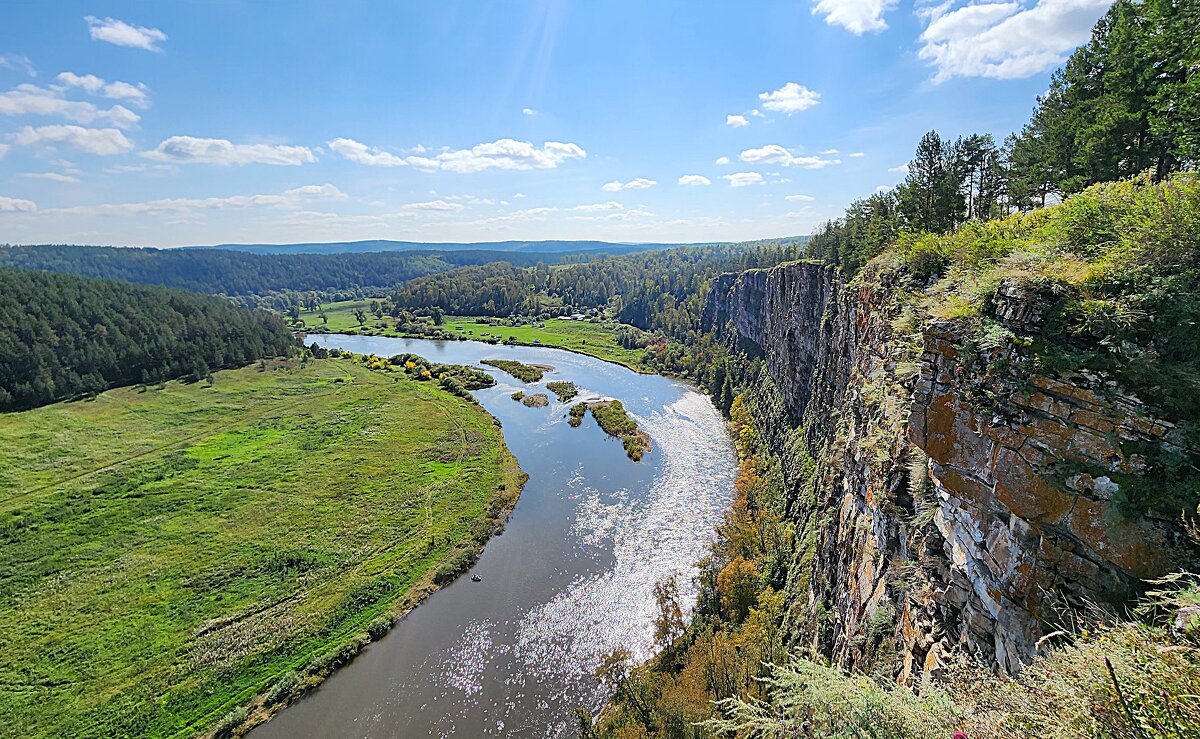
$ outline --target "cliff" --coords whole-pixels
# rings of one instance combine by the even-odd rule
[[[710,293],[704,324],[719,340],[747,357],[748,404],[782,467],[787,486],[786,517],[795,528],[797,545],[787,580],[785,629],[793,645],[810,647],[848,669],[888,666],[901,681],[939,667],[950,652],[976,655],[1003,672],[1015,673],[1037,653],[1040,639],[1056,630],[1065,612],[1091,602],[1121,606],[1140,590],[1142,580],[1170,572],[1190,555],[1175,526],[1179,517],[1143,504],[1140,491],[1153,484],[1162,458],[1192,455],[1182,434],[1109,377],[1095,372],[1046,372],[1020,341],[976,342],[956,322],[921,319],[912,304],[922,290],[900,268],[873,265],[848,284],[834,268],[802,262],[718,278]],[[1002,284],[988,318],[1016,334],[1037,332],[1048,298],[1014,281]]]

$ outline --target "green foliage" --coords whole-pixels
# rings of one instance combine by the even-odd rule
[[[579,403],[575,404],[569,411],[569,422],[572,427],[579,427],[585,413],[590,410],[597,423],[606,434],[621,440],[628,457],[634,461],[639,461],[650,448],[650,437],[640,430],[636,422],[628,413],[619,400]]]
[[[515,360],[491,359],[484,359],[480,363],[495,367],[524,382],[529,383],[540,381],[545,372],[542,368],[525,364]]]
[[[560,402],[567,402],[577,396],[578,391],[573,382],[565,381],[555,381],[547,383],[547,388],[554,392]]]
[[[1053,78],[1048,92],[1040,99],[1029,124],[1012,140],[1013,196],[1019,202],[1045,204],[1047,195],[1075,193],[1094,183],[1126,178],[1149,170],[1157,180],[1200,163],[1200,131],[1194,122],[1200,119],[1200,77],[1195,73],[1200,56],[1200,11],[1194,2],[1175,0],[1118,0],[1096,25],[1090,42],[1076,50]]]
[[[239,367],[264,357],[286,356],[300,348],[279,319],[266,313],[239,308],[221,299],[172,290],[75,277],[69,275],[0,269],[0,411],[28,408],[63,399],[92,395],[114,386],[155,383],[187,376],[195,382],[206,378],[212,368]]]

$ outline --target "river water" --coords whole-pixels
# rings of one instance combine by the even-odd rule
[[[412,351],[433,361],[475,365],[482,359],[497,358],[554,366],[541,382],[527,385],[488,367],[499,385],[474,393],[487,410],[502,421],[506,443],[530,477],[504,531],[490,541],[472,571],[435,594],[310,695],[252,732],[254,739],[368,737],[575,737],[574,706],[596,712],[608,696],[593,674],[603,656],[622,646],[641,660],[653,653],[654,584],[676,574],[685,604],[694,602],[693,564],[705,554],[715,526],[729,502],[736,460],[724,423],[708,398],[688,384],[654,375],[640,375],[620,366],[566,351],[544,348],[337,335],[309,337],[323,346],[388,356]],[[580,399],[618,398],[652,439],[652,450],[637,464],[627,458],[619,440],[607,437],[589,416],[578,429],[567,426],[566,409],[543,385],[554,380],[572,380],[580,390]],[[548,393],[550,406],[532,409],[508,397],[517,390]]]

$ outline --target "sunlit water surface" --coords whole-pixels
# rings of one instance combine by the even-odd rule
[[[686,604],[694,601],[693,564],[703,556],[730,495],[736,459],[721,418],[709,399],[687,384],[654,375],[639,375],[620,366],[561,350],[453,342],[331,335],[309,337],[325,346],[387,356],[413,351],[433,361],[475,365],[482,359],[501,358],[554,366],[541,382],[527,385],[488,367],[499,385],[474,393],[486,409],[502,421],[506,442],[530,478],[503,534],[492,539],[471,572],[429,598],[386,635],[309,696],[252,732],[254,739],[278,737],[404,737],[437,736],[574,737],[573,707],[597,711],[608,695],[593,675],[603,656],[622,646],[643,659],[653,651],[654,584],[676,574]],[[628,460],[619,441],[607,437],[589,416],[579,429],[567,426],[566,409],[543,385],[553,380],[570,380],[581,390],[579,399],[618,398],[652,439],[652,450],[639,464]],[[548,393],[551,406],[531,409],[508,397],[517,390]]]

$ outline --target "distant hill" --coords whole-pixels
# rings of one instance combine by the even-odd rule
[[[641,251],[658,250],[687,246],[699,246],[724,244],[729,242],[682,243],[618,243],[598,241],[565,241],[557,240],[535,241],[511,241],[464,243],[454,242],[417,242],[382,240],[365,240],[349,242],[278,244],[222,244],[210,246],[182,247],[187,249],[200,248],[230,250],[261,254],[313,253],[317,254],[403,251],[435,251],[439,252],[469,250],[483,251],[549,253],[601,252],[613,254],[625,254]]]

